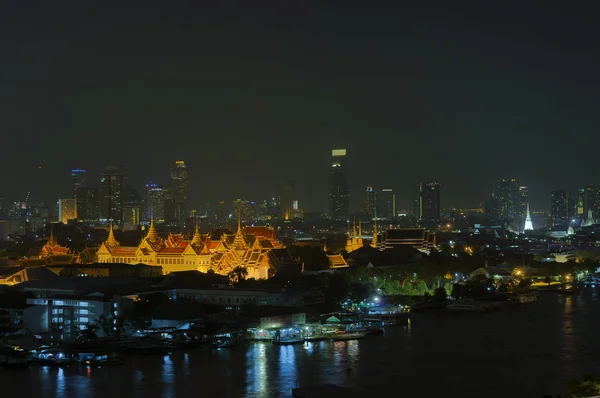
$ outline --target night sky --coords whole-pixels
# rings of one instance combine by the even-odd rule
[[[598,182],[600,75],[598,48],[600,44],[596,9],[586,9],[567,2],[553,9],[544,2],[422,2],[409,8],[390,2],[330,2],[326,5],[299,1],[195,1],[183,6],[170,2],[142,2],[144,8],[109,6],[118,2],[98,2],[104,8],[93,8],[84,1],[70,2],[70,8],[51,7],[51,1],[5,1],[0,8],[0,71],[1,193],[5,200],[21,199],[31,190],[34,202],[70,195],[70,168],[86,168],[96,179],[107,163],[125,168],[134,186],[151,180],[166,184],[169,168],[179,156],[190,166],[191,208],[201,202],[242,198],[258,200],[274,194],[277,185],[289,179],[295,182],[301,207],[309,211],[326,210],[330,149],[347,147],[353,207],[357,206],[365,184],[398,190],[399,207],[409,207],[414,182],[435,179],[443,183],[442,206],[477,206],[486,196],[493,178],[516,177],[531,188],[532,210],[547,210],[550,189],[563,185],[571,189]]]

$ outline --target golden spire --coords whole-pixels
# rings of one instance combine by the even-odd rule
[[[202,244],[202,240],[201,236],[199,232],[198,220],[196,218],[195,225],[195,232],[191,241],[190,244],[194,245],[199,246]]]
[[[53,224],[51,224],[51,229],[49,239],[47,243],[48,246],[53,247],[57,245],[53,232]]]
[[[241,206],[238,210],[238,218],[237,233],[241,234]]]
[[[362,231],[362,224],[361,226],[362,221],[359,218],[359,224],[358,235],[357,244],[360,248],[361,247],[363,246]]]
[[[376,217],[374,220],[373,234],[373,238],[371,242],[371,246],[374,248],[376,248],[377,244],[377,236],[378,232],[377,230],[377,226]]]
[[[357,234],[356,227],[356,219],[354,217],[353,231],[352,245],[356,245]]]
[[[323,251],[327,254],[328,249],[327,251],[327,245],[325,241],[323,248]]]
[[[156,241],[158,238],[158,234],[155,227],[153,217],[151,217],[150,225],[147,233],[146,238],[147,239],[152,242]]]
[[[119,246],[119,243],[114,236],[113,225],[112,221],[111,220],[109,228],[109,232],[108,237],[106,241],[106,244],[111,247],[115,247]]]

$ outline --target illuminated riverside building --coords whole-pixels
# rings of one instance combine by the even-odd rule
[[[269,277],[269,271],[273,266],[274,262],[271,256],[271,250],[283,247],[276,239],[275,232],[271,227],[248,227],[242,228],[239,221],[237,230],[235,234],[220,233],[216,232],[212,234],[199,234],[198,225],[191,240],[186,240],[182,234],[169,234],[167,238],[163,238],[158,235],[152,219],[147,233],[138,246],[122,246],[115,238],[111,225],[108,238],[100,247],[97,252],[98,263],[120,263],[135,264],[140,263],[156,266],[161,266],[165,275],[171,272],[195,270],[206,272],[213,270],[216,274],[226,275],[237,267],[244,267],[248,272],[248,278],[265,279]]]

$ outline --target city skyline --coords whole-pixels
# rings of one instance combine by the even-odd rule
[[[0,168],[15,171],[3,175],[2,182],[11,192],[1,194],[8,200],[26,197],[27,192],[44,201],[69,196],[69,181],[60,177],[79,167],[96,176],[109,164],[114,164],[138,186],[148,181],[168,181],[167,164],[178,157],[187,160],[190,176],[190,203],[270,196],[283,181],[293,181],[302,208],[326,212],[328,184],[324,176],[331,148],[346,147],[352,198],[369,186],[394,189],[399,207],[409,208],[413,184],[436,179],[444,188],[442,207],[475,206],[485,200],[490,182],[502,178],[515,178],[530,187],[532,209],[549,208],[549,191],[563,185],[571,190],[599,183],[592,157],[575,147],[562,152],[555,144],[570,136],[590,149],[600,145],[600,136],[595,132],[600,121],[594,110],[600,79],[588,58],[599,37],[590,13],[523,5],[518,13],[504,3],[489,13],[485,4],[458,12],[449,4],[344,7],[343,17],[334,5],[290,9],[292,5],[252,6],[241,2],[234,7],[215,5],[192,5],[181,8],[166,4],[163,9],[112,9],[81,4],[66,14],[60,9],[34,4],[27,10],[14,6],[3,26],[7,31],[0,43],[9,62],[0,65],[2,115],[0,125],[6,139]],[[571,26],[591,27],[585,36]]]

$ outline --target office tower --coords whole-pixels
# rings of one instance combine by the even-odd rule
[[[416,185],[416,201],[415,214],[418,219],[437,220],[440,218],[441,206],[441,202],[440,198],[441,194],[441,185],[437,182],[430,182],[426,183],[421,183]]]
[[[222,227],[226,225],[228,218],[228,213],[225,202],[224,201],[220,201],[216,212],[216,221],[218,226]]]
[[[175,167],[171,169],[171,179],[172,185],[169,194],[172,208],[169,212],[172,216],[175,223],[182,225],[188,216],[188,190],[189,186],[188,177],[188,170],[184,161],[179,159],[175,163]]]
[[[280,218],[283,220],[290,220],[294,218],[294,210],[293,206],[295,198],[295,193],[294,186],[292,182],[287,182],[279,187],[279,195]]]
[[[74,169],[71,171],[72,183],[72,196],[73,198],[77,198],[77,190],[81,187],[87,186],[86,181],[86,171],[81,169]]]
[[[259,207],[256,202],[247,200],[237,199],[233,201],[232,211],[233,209],[232,218],[236,220],[240,217],[242,222],[252,222],[258,218],[258,213]]]
[[[346,159],[346,149],[334,149],[332,152],[332,163],[329,181],[329,199],[331,218],[335,220],[346,221],[350,218],[350,204],[349,189],[347,180]]]
[[[575,205],[574,212],[575,217],[583,217],[585,208],[584,206],[585,200],[585,189],[578,189],[577,192]]]
[[[584,211],[583,215],[587,217],[588,213],[591,211],[594,218],[598,218],[598,213],[600,209],[600,191],[597,187],[593,186],[589,186],[585,188],[584,199]]]
[[[165,223],[165,191],[163,187],[151,182],[145,185],[146,191],[146,201],[145,199],[146,208],[145,215],[147,220],[154,219],[154,222],[159,223]]]
[[[135,229],[141,222],[142,215],[143,209],[143,202],[139,193],[136,189],[129,188],[126,190],[125,197],[123,203],[123,219],[124,229]]]
[[[376,193],[372,186],[367,186],[365,192],[365,197],[363,205],[363,212],[368,215],[371,219],[375,217],[376,213]]]
[[[380,194],[377,197],[378,203],[377,212],[376,216],[390,220],[396,216],[396,198],[395,194],[391,188],[386,188],[381,190]]]
[[[69,220],[77,220],[77,200],[72,198],[66,198],[64,199],[59,199],[58,204],[59,202],[59,221],[63,223],[63,224],[67,224]]]
[[[88,222],[98,220],[99,216],[99,189],[86,186],[82,186],[77,189],[76,193],[77,203],[77,211],[78,219]]]
[[[521,204],[524,199],[522,196],[528,194],[527,190],[520,191],[520,185],[518,180],[514,179],[501,179],[493,183],[493,191],[492,195],[498,206],[497,214],[500,219],[504,220],[517,219],[521,219]]]
[[[528,187],[524,186],[520,186],[519,189],[518,195],[519,205],[519,219],[525,219],[529,202],[529,200],[528,195],[529,191]]]
[[[570,210],[569,212],[570,195],[570,191],[567,190],[561,187],[561,188],[553,190],[551,192],[550,215],[552,219],[557,220],[563,220],[569,218]]]
[[[101,175],[99,193],[99,218],[103,221],[113,221],[117,223],[120,223],[122,219],[122,204],[123,182],[123,176],[112,166],[108,166]]]

